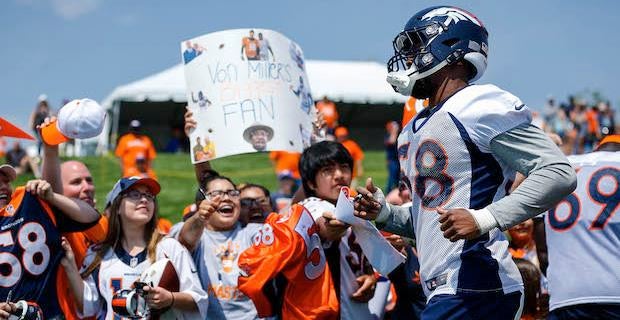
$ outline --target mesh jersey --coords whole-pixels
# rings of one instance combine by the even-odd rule
[[[10,203],[0,210],[0,300],[4,302],[11,291],[11,301],[25,300],[35,302],[41,307],[45,318],[50,318],[60,315],[61,311],[56,296],[56,277],[60,260],[65,255],[60,243],[60,233],[56,226],[56,218],[50,206],[21,187],[16,189],[12,195]]]
[[[238,263],[242,274],[239,278],[239,288],[253,300],[259,315],[264,317],[274,315],[278,310],[272,305],[273,299],[267,296],[262,289],[280,274],[286,278],[287,282],[282,304],[281,313],[282,319],[338,319],[338,302],[316,226],[312,217],[302,205],[293,205],[283,216],[273,213],[268,216],[264,225],[260,232],[254,235],[254,245],[242,253]]]
[[[398,139],[398,150],[401,167],[405,174],[405,182],[412,191],[413,203],[411,208],[413,228],[416,234],[422,283],[428,299],[437,294],[454,294],[458,292],[503,291],[507,293],[519,290],[522,285],[521,277],[507,250],[508,243],[503,233],[497,228],[478,238],[470,241],[461,240],[453,243],[443,237],[438,220],[437,207],[481,209],[504,196],[506,188],[515,174],[509,167],[495,159],[490,152],[490,142],[495,136],[531,120],[530,111],[518,98],[492,85],[471,85],[459,91],[438,106],[424,109],[415,119],[406,125]]]
[[[112,312],[112,298],[115,292],[121,289],[130,289],[135,281],[139,279],[142,272],[148,268],[151,264],[147,257],[146,249],[133,258],[124,250],[120,248],[115,250],[111,249],[104,254],[101,264],[85,281],[84,292],[84,316],[95,316],[99,319],[123,319]],[[200,285],[200,281],[190,253],[176,240],[169,238],[164,238],[157,245],[156,259],[167,258],[171,260],[179,277],[180,291],[191,294],[198,307],[199,312],[180,312],[175,309],[167,312],[173,312],[176,319],[188,319],[205,318],[208,304],[207,295]],[[91,247],[82,267],[82,271],[91,264],[95,257],[95,253]]]
[[[547,273],[550,297],[550,310],[576,304],[595,303],[620,303],[620,217],[617,213],[620,202],[620,152],[594,152],[589,154],[569,157],[569,160],[577,170],[578,185],[574,193],[565,198],[553,209],[547,212],[545,218],[545,226],[549,265]]]

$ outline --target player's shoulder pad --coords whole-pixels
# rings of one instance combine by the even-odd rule
[[[456,113],[463,117],[478,119],[488,114],[504,115],[517,114],[531,121],[531,111],[519,98],[509,92],[491,84],[484,85],[471,85],[465,88],[456,94],[453,99],[447,100],[445,106],[447,111]]]

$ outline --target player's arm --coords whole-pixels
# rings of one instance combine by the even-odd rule
[[[4,302],[0,303],[0,320],[4,320],[9,319],[10,316],[17,311],[17,308],[15,304],[11,302]]]
[[[491,152],[495,157],[526,177],[520,185],[509,195],[481,210],[486,217],[479,218],[475,215],[477,224],[482,224],[481,232],[485,233],[495,227],[505,230],[515,225],[533,217],[549,209],[562,199],[575,190],[577,183],[576,174],[566,157],[544,132],[531,124],[524,124],[499,135],[492,140],[490,144]],[[485,220],[492,217],[495,222],[485,223],[478,220]]]
[[[541,271],[546,277],[546,272],[548,265],[548,255],[546,239],[545,225],[543,217],[537,217],[533,219],[534,223],[534,238],[536,245],[537,256],[539,261]]]
[[[362,195],[362,198],[354,202],[354,215],[367,220],[374,220],[377,228],[383,230],[409,238],[415,238],[412,217],[409,207],[400,206],[388,204],[381,189],[374,186],[370,177],[366,182],[366,188],[357,187],[358,193]]]
[[[521,184],[509,195],[481,209],[466,209],[460,208],[450,209],[438,208],[440,228],[446,238],[454,242],[463,239],[473,239],[496,228],[504,231],[515,225],[533,217],[547,210],[573,191],[577,184],[575,172],[565,156],[543,131],[529,123],[525,123],[497,135],[490,141],[489,146],[492,155],[501,162],[525,176]]]
[[[50,183],[44,180],[31,180],[26,183],[25,190],[41,198],[60,211],[70,219],[79,223],[88,224],[97,222],[101,215],[91,206],[82,200],[75,198],[69,198],[61,194],[53,192]]]

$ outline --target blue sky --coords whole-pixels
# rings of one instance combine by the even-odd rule
[[[423,8],[448,2],[401,0],[388,1],[366,0],[258,1],[68,0],[3,0],[0,4],[0,39],[4,40],[0,54],[0,115],[24,128],[39,94],[46,93],[54,110],[58,109],[63,98],[87,97],[101,101],[117,86],[148,76],[180,62],[179,41],[214,31],[244,27],[269,28],[280,32],[299,43],[308,59],[386,61],[391,54],[391,41],[411,15]],[[490,34],[490,51],[489,66],[480,83],[493,83],[516,94],[530,106],[536,108],[542,105],[547,95],[552,94],[563,101],[568,94],[598,90],[616,105],[620,103],[619,95],[616,91],[620,66],[615,60],[619,49],[616,20],[620,1],[490,1],[477,0],[448,3],[471,11],[485,24]]]

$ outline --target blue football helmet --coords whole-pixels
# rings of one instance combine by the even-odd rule
[[[488,34],[483,24],[472,14],[462,9],[448,6],[438,6],[425,9],[414,15],[406,24],[403,31],[398,34],[393,41],[394,55],[387,63],[388,71],[387,81],[393,86],[394,90],[404,95],[410,95],[422,99],[427,98],[430,94],[427,84],[423,80],[444,67],[463,59],[473,66],[473,73],[468,81],[472,82],[480,78],[486,69],[488,50]]]

